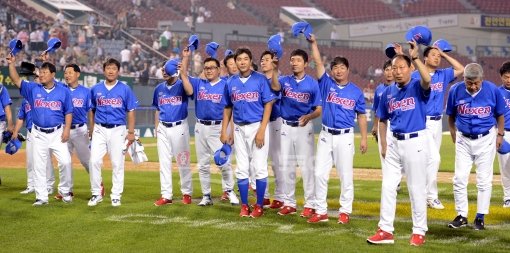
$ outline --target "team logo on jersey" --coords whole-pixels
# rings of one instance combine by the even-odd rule
[[[283,90],[283,94],[284,96],[295,100],[302,103],[308,103],[310,98],[310,94],[308,93],[296,92],[292,91],[292,88],[288,87]]]
[[[210,94],[206,92],[208,91],[202,90],[198,92],[197,100],[208,100],[213,102],[214,103],[220,103],[221,99],[222,99],[222,95],[220,94]]]
[[[108,98],[100,97],[96,99],[97,106],[105,106],[118,107],[122,107],[123,102],[121,98]]]
[[[158,103],[160,106],[169,104],[172,105],[181,105],[182,103],[182,96],[174,96],[170,97],[160,97],[158,101],[160,102]]]
[[[510,99],[505,99],[506,108],[510,108]]]
[[[31,107],[30,104],[26,103],[24,107],[24,108],[25,113],[29,113],[27,112],[31,111]]]
[[[43,96],[41,94],[37,94],[37,95],[35,96],[39,98]]]
[[[443,82],[438,82],[436,83],[430,84],[431,90],[434,91],[442,91],[443,89]]]
[[[343,107],[341,108],[352,110],[355,106],[355,100],[350,99],[346,98],[338,97],[336,92],[330,92],[327,97],[326,102],[337,104],[341,106]]]
[[[47,108],[54,111],[61,110],[62,105],[61,101],[45,101],[42,99],[36,99],[34,102],[34,107],[37,108]]]
[[[257,92],[247,92],[243,93],[235,92],[233,94],[232,92],[231,98],[232,102],[235,102],[243,100],[249,102],[254,102],[259,100],[259,93]]]
[[[491,112],[492,110],[490,106],[478,107],[469,107],[468,104],[464,104],[457,106],[457,113],[461,115],[475,115],[481,118],[487,117],[491,115]]]
[[[406,111],[415,109],[415,101],[414,97],[407,97],[409,98],[405,98],[399,101],[395,101],[395,98],[393,98],[388,102],[388,106],[389,112],[390,113],[396,110]]]
[[[73,98],[72,100],[74,108],[75,107],[83,107],[84,103],[84,100],[82,99],[77,98]]]
[[[287,82],[285,82],[284,85],[285,86],[289,87],[290,85],[291,87],[291,84]]]

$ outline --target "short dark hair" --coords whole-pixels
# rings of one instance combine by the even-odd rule
[[[55,65],[49,62],[43,62],[40,68],[41,69],[48,69],[51,73],[55,73],[56,72],[56,68]]]
[[[106,66],[112,65],[116,65],[119,70],[121,65],[119,61],[113,58],[108,58],[103,64],[103,70],[105,70]]]
[[[219,67],[220,67],[220,62],[215,58],[209,57],[205,59],[204,60],[203,62],[205,66],[205,63],[209,62],[213,61],[211,62],[215,62],[216,66]]]
[[[510,61],[505,61],[507,62],[504,62],[501,66],[499,70],[500,76],[502,76],[507,73],[510,73]]]
[[[436,50],[438,49],[433,47],[427,46],[424,51],[423,53],[423,57],[428,57],[429,54],[431,50],[436,49]]]
[[[392,61],[392,64],[394,60],[399,59],[404,59],[406,62],[408,67],[412,66],[411,65],[411,59],[406,55],[397,55],[399,54],[395,55],[391,61]]]
[[[81,71],[78,65],[74,63],[70,63],[72,64],[67,64],[64,68],[65,71],[68,68],[74,68],[72,69],[76,72],[81,72]]]
[[[254,71],[258,71],[258,65],[256,63],[252,62],[252,66],[251,66]]]
[[[234,56],[235,55],[231,54],[227,56],[223,59],[223,62],[224,66],[227,66],[227,63],[229,59],[234,59],[235,62]]]
[[[274,53],[268,50],[266,50],[263,52],[262,53],[260,57],[260,60],[262,60],[262,58],[266,55],[271,55],[271,59],[272,58],[276,55]]]
[[[389,67],[391,67],[392,63],[392,60],[388,60],[384,62],[383,66],[383,70]]]
[[[342,56],[336,56],[333,60],[330,65],[331,70],[332,70],[334,66],[342,64],[345,65],[349,70],[349,63],[348,59]]]
[[[308,56],[307,52],[301,49],[294,49],[296,50],[292,51],[290,57],[297,56],[301,56],[306,64],[308,61]]]
[[[243,47],[239,47],[241,48],[237,48],[234,55],[234,59],[237,60],[237,57],[244,53],[248,55],[251,61],[253,59],[252,54],[250,50],[250,49]]]

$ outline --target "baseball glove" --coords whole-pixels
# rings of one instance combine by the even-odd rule
[[[3,130],[2,137],[2,143],[7,143],[11,140],[12,136],[12,132],[10,131],[6,131],[8,130],[4,131]]]
[[[26,138],[23,134],[19,133],[18,132],[17,139],[21,142],[27,141],[26,140]]]

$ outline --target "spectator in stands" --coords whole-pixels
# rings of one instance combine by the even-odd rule
[[[193,76],[199,76],[202,71],[202,57],[200,53],[201,52],[195,51],[193,55]]]
[[[153,49],[159,51],[160,47],[159,40],[155,39],[153,42],[152,47]]]
[[[16,38],[22,42],[24,46],[25,45],[28,45],[29,38],[29,34],[28,34],[26,29],[24,28],[22,28],[18,33]],[[25,49],[26,50],[27,50],[26,46]]]
[[[171,41],[172,39],[172,32],[170,30],[170,26],[167,26],[165,30],[162,34],[162,36],[165,36],[168,41]]]
[[[131,50],[134,55],[137,55],[141,53],[141,50],[142,48],[139,42],[138,41],[137,39],[131,46]]]
[[[131,60],[131,50],[129,50],[127,44],[124,49],[120,52],[121,59],[122,71],[123,69],[122,73],[126,73],[128,67]]]
[[[62,10],[60,8],[59,10],[55,17],[55,21],[57,25],[62,25],[64,23],[65,17]]]
[[[336,27],[336,25],[332,30],[331,32],[330,39],[334,41],[335,40],[340,40],[340,35]]]

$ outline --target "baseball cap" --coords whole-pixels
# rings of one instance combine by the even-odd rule
[[[410,28],[405,35],[406,41],[410,41],[414,40],[419,44],[425,45],[426,46],[430,45],[432,39],[432,35],[430,30],[428,27],[424,26],[416,26]]]
[[[294,37],[296,37],[300,34],[298,33],[303,33],[307,39],[310,39],[311,35],[313,31],[312,27],[309,23],[302,21],[298,22],[297,22],[292,25],[291,30]]]
[[[509,143],[505,140],[503,140],[503,142],[501,146],[497,151],[499,154],[506,154],[510,153],[510,143]]]
[[[391,43],[387,45],[385,49],[385,53],[388,58],[393,59],[393,58],[396,54],[395,48],[393,43]]]
[[[199,40],[198,35],[193,34],[193,35],[190,36],[188,40],[188,49],[191,51],[197,50],[199,46]]]
[[[50,53],[55,51],[56,49],[60,48],[61,44],[61,42],[59,38],[53,37],[54,38],[50,38],[47,42],[47,44],[48,48],[44,51]]]
[[[214,157],[215,164],[219,166],[223,166],[228,160],[230,156],[232,149],[231,145],[227,144],[223,144],[223,145],[220,149],[215,152]]]
[[[12,39],[9,43],[9,47],[12,55],[15,55],[23,49],[23,45],[21,41],[21,40],[16,39]]]
[[[165,73],[170,76],[177,76],[178,74],[178,65],[180,61],[179,59],[173,59],[167,61],[164,66]]]
[[[35,66],[33,63],[27,62],[21,62],[20,68],[19,75],[26,76],[30,76],[35,75]]]
[[[6,146],[5,151],[8,154],[12,155],[16,153],[19,149],[21,146],[21,141],[18,140],[18,139],[14,139],[10,141],[9,141]]]
[[[437,39],[433,44],[433,46],[439,48],[440,50],[444,52],[448,52],[452,51],[452,48],[448,41],[444,39]]]
[[[231,49],[227,49],[224,54],[224,57],[226,57],[230,55],[233,55],[234,53]]]
[[[269,38],[267,43],[268,45],[268,50],[275,54],[279,60],[283,55],[283,49],[281,46],[281,37],[279,34],[275,34]]]
[[[217,58],[217,51],[220,45],[218,43],[214,42],[211,42],[207,44],[205,50],[208,55],[213,58]]]

